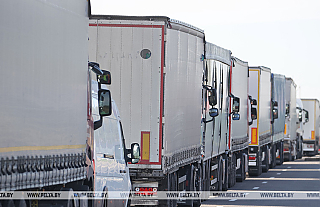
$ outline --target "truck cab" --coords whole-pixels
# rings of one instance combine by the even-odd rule
[[[91,165],[93,177],[92,185],[92,190],[96,192],[105,192],[109,194],[113,191],[119,191],[130,192],[131,188],[131,183],[129,173],[128,162],[133,162],[130,157],[132,151],[126,149],[124,135],[119,111],[115,102],[111,97],[111,93],[106,86],[111,83],[111,80],[105,84],[101,84],[101,80],[99,80],[98,75],[93,72],[90,73],[91,80],[91,98],[92,120],[94,127],[93,138],[91,148]],[[94,206],[127,206],[129,201],[127,197],[123,199],[94,199]],[[138,144],[137,151],[140,151]]]

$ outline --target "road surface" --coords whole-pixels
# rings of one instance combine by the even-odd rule
[[[313,207],[320,206],[320,199],[319,195],[320,189],[320,155],[312,157],[304,157],[301,159],[289,162],[284,162],[284,164],[280,166],[276,166],[274,169],[270,169],[267,173],[264,173],[258,177],[247,177],[245,181],[241,183],[237,182],[236,185],[229,189],[226,193],[235,193],[231,195],[241,195],[238,193],[253,192],[259,196],[261,196],[260,192],[263,193],[267,192],[269,194],[262,194],[267,198],[253,199],[246,200],[237,197],[220,200],[211,198],[203,202],[201,206],[204,207],[250,207],[257,206],[261,207],[282,206]],[[293,195],[297,196],[300,192],[302,196],[310,198],[298,199],[292,199]]]

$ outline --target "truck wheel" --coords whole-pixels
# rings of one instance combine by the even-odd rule
[[[270,152],[271,152],[271,160],[272,158],[270,168],[274,168],[276,165],[276,145],[273,145]]]
[[[26,202],[23,198],[17,201],[14,201],[15,205],[15,206],[20,207],[27,207],[27,203]]]
[[[67,207],[73,207],[74,205],[74,200],[72,198],[71,194],[73,193],[73,189],[71,188],[61,188],[60,192],[61,191],[68,191],[69,193],[69,198],[67,200],[63,200],[63,205]]]
[[[236,181],[239,182],[243,182],[245,178],[245,158],[243,154],[241,152],[240,163],[240,169],[238,169],[238,174],[240,174],[240,176],[236,177]]]
[[[178,173],[176,172],[169,174],[168,184],[169,188],[168,190],[171,191],[178,191],[177,183],[177,179]],[[168,200],[168,207],[176,207],[177,205],[177,200],[175,199],[171,200]]]
[[[262,172],[268,172],[269,168],[269,147],[267,144],[266,148],[265,146],[263,151],[265,152],[264,154],[265,158],[262,165]]]
[[[222,191],[223,179],[222,180],[223,176],[223,163],[221,157],[220,159],[218,169],[219,169],[218,172],[219,177],[218,178],[218,191]]]
[[[229,187],[230,187],[234,186],[236,182],[236,168],[237,158],[235,154],[233,154],[231,160],[232,160],[230,169],[231,173],[230,172],[230,176],[229,180],[230,178]]]
[[[2,204],[4,204],[1,206],[8,207],[15,207],[13,200],[6,200],[5,201],[4,200]]]
[[[280,147],[280,165],[282,165],[284,161],[284,144],[285,143],[281,142]]]

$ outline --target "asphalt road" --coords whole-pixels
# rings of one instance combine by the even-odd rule
[[[255,206],[264,207],[278,206],[311,207],[320,207],[320,199],[319,195],[320,189],[320,155],[312,157],[304,157],[301,159],[290,162],[284,162],[284,164],[280,166],[276,166],[274,169],[270,169],[267,173],[264,173],[258,177],[247,177],[245,181],[241,183],[237,182],[236,185],[229,189],[226,193],[238,193],[234,195],[239,195],[239,193],[251,192],[255,193],[259,196],[260,192],[262,193],[266,192],[271,193],[272,199],[269,194],[268,198],[261,198],[255,197],[252,199],[237,198],[237,197],[225,199],[217,199],[211,198],[202,203],[201,207],[251,207]],[[294,196],[300,195],[306,197],[302,199],[298,199],[291,197],[295,194]],[[311,194],[307,195],[307,192],[316,194]]]

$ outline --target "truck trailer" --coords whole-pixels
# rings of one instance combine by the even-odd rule
[[[20,0],[3,3],[0,9],[2,17],[0,20],[3,30],[0,35],[0,39],[2,43],[0,67],[3,69],[1,79],[3,86],[0,90],[1,97],[0,110],[1,118],[1,138],[2,144],[0,148],[0,191],[11,191],[15,192],[26,191],[46,192],[51,191],[65,192],[80,191],[93,191],[106,192],[113,189],[128,191],[130,186],[129,173],[126,169],[125,162],[134,162],[133,158],[138,158],[138,154],[133,155],[131,149],[125,149],[121,135],[120,118],[115,103],[111,100],[110,91],[103,85],[110,84],[110,73],[101,70],[97,63],[88,62],[88,27],[90,12],[90,1],[42,1],[33,0],[27,1]],[[0,206],[53,206],[62,205],[99,206],[106,205],[106,199],[78,199],[70,197],[63,200],[54,200],[28,199],[20,196],[17,200],[10,199],[0,200]],[[105,182],[113,177],[114,181],[122,177],[121,182]],[[101,155],[101,148],[111,148],[110,152],[106,151]],[[133,144],[134,151],[139,151],[139,145]],[[126,205],[128,199],[124,198],[120,205]],[[117,168],[113,167],[118,161]],[[100,81],[108,78],[108,81]]]
[[[314,155],[318,154],[319,146],[319,127],[320,117],[319,100],[315,99],[301,99],[303,104],[304,109],[306,109],[309,113],[308,117],[305,117],[309,120],[308,121],[304,126],[303,147],[303,154],[306,155]]]
[[[284,75],[272,73],[272,97],[271,101],[272,109],[272,143],[270,148],[271,156],[270,154],[271,162],[271,166],[269,166],[273,168],[277,165],[276,164],[280,165],[283,163],[284,159],[283,147],[284,143],[285,118],[285,87],[286,79]]]
[[[271,114],[271,69],[262,66],[254,67],[249,66],[249,98],[251,102],[251,118],[256,119],[249,127],[249,135],[250,139],[249,146],[249,175],[260,175],[264,170],[264,172],[268,171],[270,162],[270,148],[272,144],[272,127],[271,123],[272,119]]]
[[[204,182],[202,189],[206,191],[213,190],[226,190],[235,184],[236,180],[236,169],[237,157],[236,152],[241,149],[235,149],[233,154],[231,150],[230,131],[231,119],[239,120],[240,116],[239,111],[239,98],[231,95],[231,78],[230,74],[231,58],[231,51],[220,47],[206,41],[205,62],[205,70],[203,80],[203,97],[202,138],[202,151],[203,157],[201,170],[204,174],[203,178]],[[231,97],[234,102],[235,103],[231,104]]]
[[[285,134],[284,143],[284,156],[285,160],[287,160],[292,161],[296,159],[298,153],[298,149],[297,146],[299,145],[298,141],[296,134],[296,124],[298,120],[297,118],[296,107],[296,85],[293,80],[292,78],[286,77],[286,111],[285,118],[286,116],[285,125],[285,129],[284,136]]]
[[[233,162],[235,166],[236,170],[236,180],[240,182],[246,179],[246,174],[248,171],[248,158],[249,136],[249,126],[251,119],[249,115],[249,107],[250,105],[248,96],[249,84],[249,69],[248,62],[243,61],[235,57],[232,57],[232,62],[230,70],[231,78],[231,84],[230,89],[232,96],[237,96],[240,100],[239,111],[240,119],[236,120],[230,119],[229,133],[230,137],[228,146],[233,156]]]
[[[141,147],[141,160],[136,164],[129,164],[132,187],[135,192],[150,190],[160,191],[165,190],[171,191],[198,190],[197,182],[200,175],[199,166],[201,159],[201,124],[202,110],[201,106],[202,96],[202,79],[204,63],[204,34],[202,30],[182,22],[165,17],[146,17],[98,15],[92,15],[89,26],[89,57],[91,61],[99,62],[101,66],[110,69],[114,81],[110,87],[122,117],[123,129],[127,144],[132,142],[139,143]],[[175,206],[177,200],[142,200],[132,200],[131,205],[152,205]],[[181,203],[186,204],[199,204],[199,201],[186,200]]]
[[[3,28],[0,35],[1,45],[0,66],[2,70],[1,82],[3,86],[0,90],[1,97],[0,112],[2,118],[0,122],[2,143],[0,148],[1,172],[0,190],[11,191],[33,188],[39,188],[68,183],[86,178],[86,165],[87,115],[87,92],[88,54],[87,49],[88,43],[87,39],[88,23],[88,2],[84,1],[68,3],[61,1],[8,1],[2,4],[0,23]]]
[[[297,97],[296,102],[296,112],[298,117],[297,119],[296,132],[299,145],[297,146],[298,150],[297,159],[298,159],[302,158],[303,154],[303,140],[305,128],[305,124],[309,121],[309,112],[304,107],[301,99]]]

